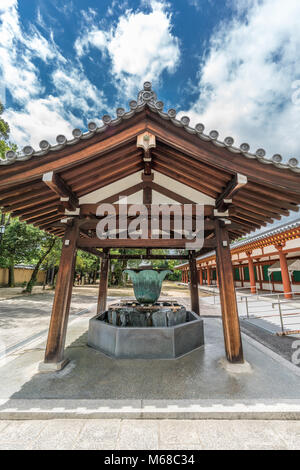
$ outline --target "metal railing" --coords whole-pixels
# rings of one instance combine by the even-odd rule
[[[263,294],[258,294],[254,296],[245,296],[241,297],[239,308],[239,312],[245,310],[245,316],[249,319],[260,319],[271,322],[276,325],[276,318],[279,318],[280,331],[277,332],[278,335],[300,334],[300,298],[297,298],[294,293],[293,292],[287,294],[293,296],[289,299],[285,297],[285,293]],[[288,329],[286,324],[289,319],[295,320],[296,329]]]

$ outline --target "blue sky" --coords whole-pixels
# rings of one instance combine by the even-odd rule
[[[249,143],[253,152],[260,147],[265,148],[269,157],[280,152],[285,159],[300,156],[299,132],[300,128],[300,30],[299,26],[300,0],[180,0],[171,1],[157,0],[93,0],[0,0],[0,21],[1,100],[5,100],[6,109],[5,116],[11,127],[11,139],[21,147],[28,143],[37,148],[40,140],[47,139],[54,144],[56,135],[63,133],[70,139],[73,127],[86,128],[89,121],[94,120],[100,124],[102,115],[108,113],[114,116],[117,106],[128,106],[128,101],[134,98],[145,80],[151,80],[159,98],[165,103],[165,109],[175,107],[177,111],[190,116],[193,124],[203,122],[207,132],[217,128],[222,139],[231,134],[237,145],[245,141]]]

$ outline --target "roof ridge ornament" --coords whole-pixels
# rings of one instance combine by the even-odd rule
[[[152,90],[152,85],[150,81],[146,81],[143,86],[143,90],[142,90],[138,93],[137,102],[137,106],[141,106],[145,104],[150,104],[155,106],[157,102],[157,97],[156,93]],[[160,110],[163,106],[163,103],[158,101]]]

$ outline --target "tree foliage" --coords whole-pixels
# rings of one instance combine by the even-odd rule
[[[54,246],[54,237],[40,230],[34,226],[21,221],[17,218],[7,218],[5,220],[5,231],[1,239],[0,246],[0,267],[9,269],[9,286],[14,287],[14,277],[13,272],[15,264],[29,264],[41,267],[45,257],[45,252],[49,251],[49,248]],[[36,281],[34,277],[30,280],[32,287]],[[27,291],[30,291],[29,286]]]
[[[4,110],[3,104],[0,101],[0,158],[5,158],[5,152],[11,149],[16,151],[17,150],[17,146],[9,141],[10,128],[8,123],[2,117]]]

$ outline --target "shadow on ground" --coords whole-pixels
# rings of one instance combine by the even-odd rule
[[[245,355],[253,368],[253,373],[240,375],[229,375],[218,363],[224,352],[221,322],[217,319],[205,318],[205,336],[206,344],[204,349],[200,349],[184,357],[174,360],[118,360],[110,358],[87,346],[87,331],[78,337],[66,350],[66,356],[72,362],[61,372],[41,373],[35,375],[23,385],[19,391],[13,394],[10,398],[16,400],[32,399],[103,400],[111,399],[116,400],[179,400],[183,399],[196,400],[209,399],[213,400],[284,399],[299,399],[300,378],[245,340],[244,343]]]

